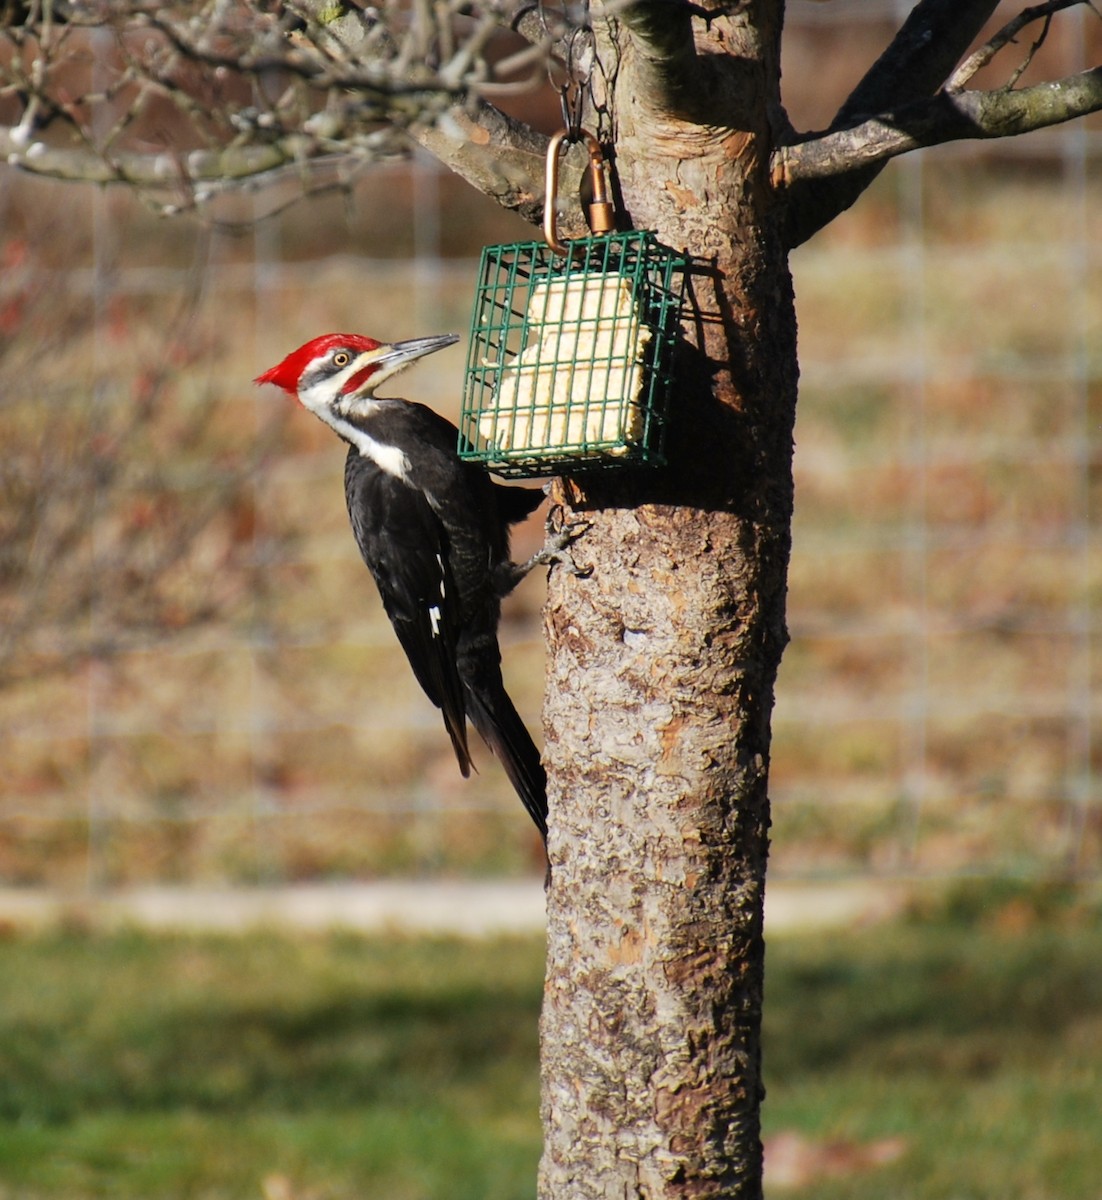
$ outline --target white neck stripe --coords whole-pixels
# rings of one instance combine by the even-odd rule
[[[329,410],[314,410],[331,428],[384,471],[406,482],[409,478],[410,464],[407,456],[400,448],[380,442],[355,425]]]
[[[362,368],[361,359],[357,359],[349,368],[335,376],[327,377],[299,390],[298,397],[303,406],[311,411],[360,452],[389,474],[408,482],[410,465],[407,455],[399,448],[376,440],[349,420],[350,415],[367,416],[376,404],[371,396],[341,395],[340,388],[354,369]]]

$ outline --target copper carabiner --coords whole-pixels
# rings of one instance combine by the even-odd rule
[[[599,143],[593,134],[583,128],[575,131],[565,128],[552,136],[547,153],[543,230],[546,242],[554,253],[565,256],[571,252],[569,246],[558,238],[556,223],[556,205],[559,175],[559,154],[564,141],[568,146],[571,141],[584,139],[589,155],[589,167],[593,195],[589,203],[589,219],[592,233],[599,235],[611,232],[615,227],[614,206],[611,200],[605,160]]]

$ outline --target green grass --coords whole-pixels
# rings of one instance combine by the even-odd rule
[[[904,922],[846,937],[786,940],[771,948],[768,961],[766,1035],[767,1131],[796,1130],[815,1142],[849,1147],[853,1157],[865,1146],[898,1140],[902,1153],[889,1167],[815,1181],[815,1200],[860,1200],[889,1196],[896,1200],[1071,1200],[1097,1197],[1102,1168],[1102,943],[1098,915],[1069,909],[1046,921],[1034,898],[1014,894],[990,906],[991,918],[965,922],[955,910],[931,920]]]
[[[477,943],[367,939],[353,936],[170,937],[70,930],[6,936],[0,943],[0,1199],[5,1200],[289,1197],[295,1200],[518,1198],[532,1196],[539,1150],[537,1028],[543,949],[538,938]],[[771,1187],[771,1194],[852,1200],[888,1196],[896,1200],[1095,1200],[1102,1171],[1102,946],[1097,913],[1012,892],[953,904],[937,913],[855,933],[772,939],[769,946],[766,1032],[766,1146],[779,1147],[779,1135],[798,1135],[811,1157],[811,1176],[801,1188]],[[862,1167],[862,1147],[896,1145],[894,1162]]]
[[[257,1197],[269,1177],[285,1177],[298,1197],[521,1197],[530,1194],[539,1150],[536,1028],[543,950],[536,941],[467,944],[267,935],[248,939],[69,933],[6,939],[0,955],[0,1197]]]

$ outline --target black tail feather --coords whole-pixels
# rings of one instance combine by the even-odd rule
[[[502,520],[509,524],[518,523],[526,518],[547,498],[542,488],[532,488],[495,484],[494,491]]]
[[[537,748],[502,684],[497,682],[476,692],[467,687],[467,705],[469,718],[483,739],[502,764],[521,801],[536,825],[545,844],[547,837],[547,819],[546,774]]]

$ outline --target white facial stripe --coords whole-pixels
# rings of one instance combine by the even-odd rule
[[[343,397],[340,391],[350,378],[370,363],[378,352],[366,351],[355,358],[348,366],[336,373],[319,379],[298,390],[298,397],[301,403],[387,473],[403,480],[408,480],[410,465],[406,454],[399,449],[376,440],[346,419],[348,415],[366,416],[375,403],[368,395],[357,399]]]
[[[372,390],[376,389],[382,382],[411,365],[414,360],[405,359],[380,366],[372,375],[370,381]],[[367,364],[365,360],[366,356],[361,356],[360,364],[361,368]]]

